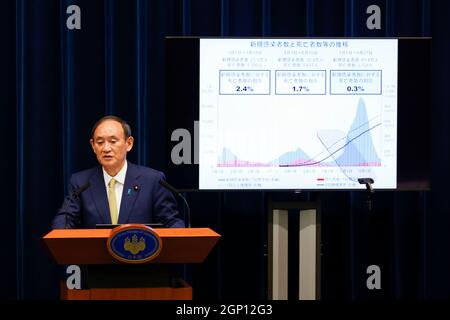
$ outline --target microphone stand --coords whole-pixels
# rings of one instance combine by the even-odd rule
[[[372,213],[372,196],[374,192],[372,185],[374,182],[375,181],[371,178],[359,178],[358,181],[361,184],[365,184],[367,192],[366,195],[366,201],[368,209],[369,215],[373,214]]]
[[[178,196],[183,200],[185,205],[187,209],[188,224],[188,228],[191,228],[190,210],[190,209],[189,205],[186,199],[183,195],[180,194],[182,193],[178,193]]]
[[[178,196],[183,200],[185,205],[187,209],[188,224],[188,228],[191,228],[191,223],[190,208],[188,203],[186,199],[181,193],[181,192],[168,183],[164,180],[161,180],[160,179],[159,184]]]

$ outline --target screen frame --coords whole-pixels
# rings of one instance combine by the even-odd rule
[[[166,140],[168,144],[165,170],[168,181],[177,186],[180,191],[185,192],[200,191],[204,192],[225,191],[260,191],[277,192],[292,191],[296,192],[337,191],[363,190],[359,188],[333,189],[321,189],[317,188],[309,189],[199,189],[199,165],[194,163],[194,157],[196,139],[194,122],[199,120],[199,79],[200,39],[253,39],[257,40],[272,39],[341,39],[398,39],[398,77],[397,112],[397,189],[382,189],[374,187],[377,191],[425,191],[431,189],[431,55],[431,37],[284,37],[190,37],[166,37],[166,96],[167,114],[166,121],[167,133]],[[171,133],[177,128],[185,128],[191,133],[192,155],[190,164],[174,165],[171,160],[171,151],[178,142],[171,139]],[[408,103],[427,105],[423,114],[413,120],[402,116],[407,113],[404,105]],[[423,79],[422,83],[428,83],[426,88],[417,81],[412,80],[409,70],[418,56],[423,58],[423,63],[414,65],[417,71],[430,81]],[[174,95],[169,88],[180,82],[180,77],[174,77],[175,73],[190,80],[190,85]],[[418,142],[422,149],[422,159],[415,160],[415,152],[410,144],[405,143],[407,138]],[[421,135],[413,130],[419,123],[425,134]],[[416,118],[420,111],[416,105],[414,111]],[[182,64],[181,54],[189,63]],[[416,95],[406,96],[412,92]],[[176,107],[183,104],[183,108]],[[422,94],[417,98],[418,92]]]

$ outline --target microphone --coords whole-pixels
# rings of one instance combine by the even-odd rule
[[[178,196],[183,200],[186,206],[187,210],[188,224],[188,228],[191,228],[190,209],[190,208],[186,199],[181,193],[180,191],[179,191],[171,185],[164,180],[160,180],[159,183],[159,184]]]
[[[80,197],[78,196],[88,188],[90,187],[90,183],[89,182],[81,186],[77,189],[74,190],[72,194],[74,198]]]
[[[77,199],[80,195],[83,192],[90,187],[90,183],[88,182],[85,184],[84,184],[78,188],[72,191],[71,196],[72,199]],[[65,224],[64,229],[67,229],[67,207],[66,205],[64,216],[65,214]]]

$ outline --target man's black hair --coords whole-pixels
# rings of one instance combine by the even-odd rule
[[[129,124],[126,121],[119,117],[112,115],[107,115],[98,120],[94,125],[91,131],[91,138],[93,138],[95,130],[96,130],[99,125],[105,121],[109,120],[113,120],[119,122],[122,126],[124,132],[125,138],[126,141],[131,135],[131,128]]]

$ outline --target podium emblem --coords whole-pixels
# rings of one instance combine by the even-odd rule
[[[125,240],[124,248],[125,250],[130,252],[134,255],[135,255],[144,250],[145,250],[146,246],[144,237],[141,237],[138,241],[138,238],[136,234],[134,234],[131,240],[127,237]]]
[[[107,242],[108,251],[118,261],[126,263],[145,263],[150,261],[158,256],[162,247],[162,243],[160,238],[153,229],[147,226],[138,224],[128,224],[117,227],[112,230]]]

